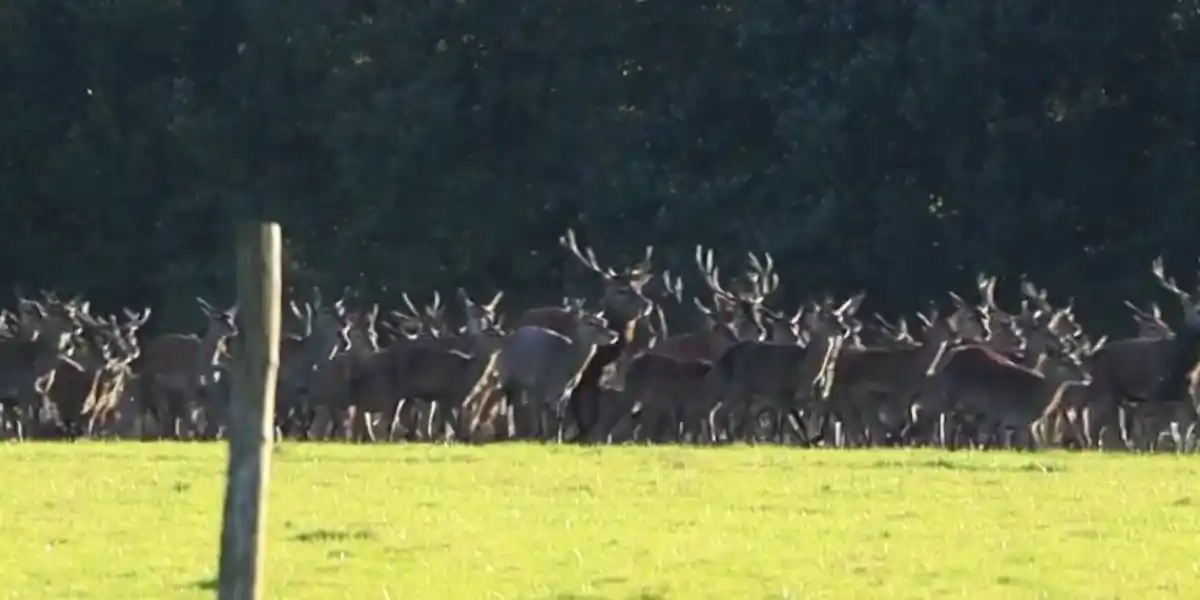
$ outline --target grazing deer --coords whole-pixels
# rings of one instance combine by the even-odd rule
[[[1141,408],[1144,413],[1157,417],[1164,413],[1157,404],[1185,404],[1189,412],[1195,413],[1194,405],[1188,398],[1187,382],[1197,363],[1197,355],[1200,351],[1200,304],[1165,275],[1161,256],[1152,263],[1151,271],[1160,286],[1178,297],[1184,316],[1184,328],[1172,337],[1160,339],[1133,338],[1109,343],[1093,357],[1093,382],[1087,387],[1089,398],[1084,413],[1084,435],[1089,447],[1126,448],[1126,444],[1113,438],[1120,428],[1117,418],[1119,406],[1136,412]]]
[[[521,428],[540,440],[550,431],[546,421],[547,410],[556,416],[561,435],[565,409],[574,390],[581,383],[584,373],[598,348],[619,344],[620,335],[611,330],[604,316],[586,311],[581,300],[576,300],[568,310],[572,313],[573,330],[569,336],[546,327],[521,326],[507,336],[499,360],[499,374],[508,404],[517,408],[522,417]],[[580,439],[585,439],[591,432],[583,429],[580,433]]]
[[[654,306],[642,291],[651,278],[652,245],[646,247],[644,256],[640,262],[619,272],[601,267],[591,247],[581,252],[572,229],[560,238],[560,245],[566,249],[585,267],[602,278],[604,285],[600,306],[609,329],[618,336],[615,342],[601,345],[588,359],[567,403],[568,414],[578,427],[578,439],[587,438],[599,415],[600,383],[606,372],[634,342],[637,322],[651,313]],[[528,326],[549,329],[568,339],[578,336],[580,312],[569,307],[542,307],[526,311],[514,325],[514,332]]]
[[[167,334],[151,339],[141,353],[138,363],[140,373],[137,397],[144,416],[153,416],[159,427],[158,437],[181,437],[180,423],[190,411],[198,407],[212,409],[205,400],[207,396],[204,388],[212,384],[220,356],[224,353],[226,340],[238,334],[235,322],[237,307],[222,311],[214,308],[204,299],[197,296],[196,300],[207,319],[207,329],[203,337],[192,334]]]
[[[856,312],[865,296],[858,294],[836,309],[831,309],[828,303],[797,313],[791,320],[792,325],[805,324],[809,340],[807,345],[746,340],[734,345],[715,362],[705,382],[706,393],[702,401],[709,409],[710,440],[716,442],[718,412],[723,409],[734,415],[740,415],[737,431],[731,432],[733,439],[743,439],[750,419],[750,407],[755,400],[767,400],[779,413],[777,435],[782,435],[782,422],[789,414],[797,419],[816,389],[818,400],[826,400],[833,381],[833,368],[843,337],[848,334],[845,319]]]

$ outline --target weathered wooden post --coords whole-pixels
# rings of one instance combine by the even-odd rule
[[[235,363],[227,429],[229,436],[229,460],[221,542],[218,593],[218,600],[261,600],[264,591],[263,568],[265,553],[265,530],[270,460],[274,428],[274,408],[279,355],[282,281],[281,268],[281,230],[277,223],[246,222],[236,226],[237,289],[240,323],[239,343],[235,347]]]

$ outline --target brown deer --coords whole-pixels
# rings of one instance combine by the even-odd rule
[[[1081,379],[1065,381],[1053,395],[1036,426],[1034,435],[1042,445],[1081,448],[1086,444],[1085,436],[1081,428],[1082,414],[1087,402],[1094,356],[1107,342],[1107,335],[1094,343],[1086,339],[1076,340],[1076,345],[1072,352],[1071,362],[1081,367]]]
[[[918,313],[923,326],[918,335],[917,345],[903,347],[883,347],[843,348],[835,364],[835,377],[830,397],[830,408],[843,424],[843,432],[852,444],[880,444],[888,437],[882,415],[899,413],[901,421],[910,413],[908,405],[927,377],[937,371],[937,364],[954,338],[949,321],[939,318],[936,309],[928,316]],[[902,325],[894,329],[898,332],[908,333],[907,321],[901,321]]]
[[[753,288],[736,294],[727,291],[720,282],[719,270],[713,263],[712,250],[705,251],[701,246],[697,246],[695,260],[706,285],[713,295],[713,307],[707,307],[697,298],[693,298],[694,305],[701,314],[705,325],[701,331],[668,337],[658,342],[649,352],[669,357],[681,362],[714,361],[729,348],[742,339],[762,339],[765,334],[761,319],[761,309],[764,299],[777,289],[778,277],[773,271],[773,264],[769,253],[763,262],[751,253],[752,267],[757,267],[757,272],[750,276],[754,282]]]
[[[1084,434],[1088,446],[1093,448],[1122,449],[1128,446],[1116,437],[1121,427],[1117,419],[1119,406],[1135,412],[1141,409],[1150,416],[1165,414],[1160,404],[1186,405],[1190,412],[1195,412],[1194,406],[1187,398],[1187,380],[1195,368],[1200,347],[1200,304],[1165,275],[1162,260],[1160,256],[1152,264],[1151,271],[1159,285],[1179,298],[1184,317],[1184,328],[1173,337],[1162,339],[1133,338],[1111,342],[1097,352],[1093,359],[1093,382],[1087,387],[1089,398],[1084,413]]]
[[[182,437],[180,425],[190,410],[207,405],[204,387],[211,384],[220,356],[224,353],[226,340],[238,334],[235,322],[237,306],[223,311],[214,308],[204,299],[197,296],[196,300],[207,320],[207,329],[203,337],[192,334],[165,334],[152,339],[145,345],[137,364],[140,373],[137,397],[144,416],[153,416],[159,427],[158,437]]]
[[[739,423],[736,431],[731,432],[732,439],[744,439],[750,420],[750,407],[757,400],[765,400],[777,410],[778,418],[776,435],[782,435],[782,420],[789,415],[799,418],[799,412],[807,408],[807,400],[813,400],[814,389],[818,400],[826,401],[834,375],[832,371],[842,340],[848,333],[845,319],[856,312],[864,297],[861,293],[834,309],[827,303],[797,314],[792,322],[798,325],[803,319],[809,340],[807,345],[746,340],[734,345],[716,361],[706,379],[706,393],[702,400],[709,409],[710,440],[716,442],[718,413],[723,410],[729,412]]]
[[[109,320],[88,318],[75,353],[70,357],[62,357],[55,371],[55,383],[46,393],[46,401],[57,409],[60,431],[70,438],[93,433],[115,408],[122,392],[130,363],[137,359],[139,353],[134,334],[149,318],[150,310],[146,309],[140,316],[126,311],[132,318],[123,328],[113,316]]]
[[[969,345],[950,350],[944,366],[929,382],[936,392],[927,396],[932,405],[922,407],[926,416],[954,413],[982,423],[984,432],[1013,431],[1016,438],[1013,443],[1028,449],[1034,449],[1034,424],[1039,421],[1059,388],[1065,382],[1085,378],[1076,356],[1065,352],[1060,338],[1052,333],[1056,329],[1058,320],[1066,319],[1068,308],[1056,312],[1044,328],[1029,332],[1017,331],[1017,335],[1027,335],[1027,353],[1038,358],[1033,368],[1018,364],[987,346]],[[1069,359],[1065,362],[1051,360],[1051,356]]]
[[[41,414],[41,400],[53,385],[56,368],[62,358],[69,357],[73,350],[71,340],[77,336],[81,329],[76,306],[70,303],[65,305],[50,303],[48,307],[38,302],[19,297],[16,323],[6,337],[0,339],[0,395],[11,400],[2,403],[5,414],[15,426],[17,439],[23,439],[27,434],[36,436]]]
[[[508,404],[518,410],[522,430],[542,440],[551,429],[546,420],[547,412],[556,416],[561,436],[568,401],[575,388],[582,383],[583,377],[598,348],[619,344],[620,335],[611,330],[603,315],[585,311],[582,300],[575,300],[570,308],[574,330],[568,336],[546,327],[521,326],[507,336],[499,360],[499,374]],[[580,439],[586,439],[590,434],[581,423]]]
[[[568,414],[578,429],[578,439],[586,439],[599,414],[600,383],[606,372],[634,342],[637,322],[651,313],[654,306],[642,290],[652,277],[651,270],[652,246],[646,247],[644,256],[640,262],[619,272],[601,267],[592,249],[580,250],[573,229],[560,238],[560,245],[566,249],[585,267],[602,278],[605,288],[599,304],[608,327],[617,337],[616,342],[600,346],[588,360],[567,403]],[[543,307],[528,310],[513,324],[514,332],[528,326],[551,330],[569,339],[575,337],[580,329],[577,319],[581,313],[569,307]]]
[[[495,361],[504,339],[503,332],[495,328],[470,332],[461,339],[398,338],[388,347],[363,357],[352,371],[348,395],[326,399],[339,411],[350,416],[351,424],[357,429],[361,420],[354,418],[354,412],[396,414],[401,400],[419,398],[437,405],[430,413],[429,436],[434,436],[432,419],[440,413],[443,429],[448,423],[456,440],[468,440],[470,435],[463,423],[468,418],[462,417],[457,421],[445,418],[457,412],[461,415],[469,414],[463,407],[472,405],[494,375]],[[374,438],[373,432],[350,430],[353,439]]]
[[[1171,327],[1163,320],[1160,308],[1157,303],[1151,303],[1148,310],[1142,310],[1127,299],[1123,302],[1129,310],[1137,326],[1136,338],[1157,339],[1163,339],[1173,337],[1175,333]]]

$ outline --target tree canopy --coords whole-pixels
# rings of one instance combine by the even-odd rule
[[[555,302],[578,271],[556,240],[570,226],[606,260],[637,256],[654,243],[656,266],[688,273],[695,243],[710,245],[723,260],[740,261],[748,250],[774,254],[789,303],[815,293],[866,290],[872,309],[907,311],[948,289],[968,287],[979,270],[1010,279],[1025,274],[1057,295],[1078,296],[1084,317],[1114,322],[1123,314],[1120,301],[1156,294],[1147,265],[1160,253],[1181,281],[1190,284],[1199,252],[1200,6],[1193,0],[1096,0],[1086,5],[1008,0],[988,4],[918,0],[832,2],[620,0],[600,3],[334,0],[330,2],[9,0],[0,11],[0,195],[3,206],[0,282],[86,294],[102,305],[149,305],[179,327],[196,319],[192,295],[232,298],[230,215],[265,215],[284,224],[290,283],[357,287],[367,297],[463,286],[481,293],[503,288],[513,303]]]

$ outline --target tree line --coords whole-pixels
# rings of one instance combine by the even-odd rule
[[[980,270],[1010,281],[1025,274],[1057,295],[1078,297],[1083,319],[1124,327],[1123,298],[1141,301],[1156,293],[1147,266],[1160,253],[1181,282],[1190,284],[1200,249],[1196,139],[1200,124],[1200,12],[1194,0],[1097,0],[1084,7],[1050,2],[951,3],[938,0],[722,3],[667,0],[567,4],[538,0],[511,5],[463,0],[399,3],[357,0],[323,2],[10,0],[0,12],[0,197],[6,209],[0,224],[0,283],[86,294],[101,306],[154,306],[160,327],[193,327],[196,294],[222,302],[232,297],[231,215],[279,219],[285,231],[289,283],[353,288],[371,299],[462,286],[481,294],[504,288],[514,307],[554,300],[586,280],[557,242],[571,227],[607,261],[633,260],[653,243],[655,267],[688,274],[695,243],[704,243],[732,268],[748,251],[771,252],[779,266],[784,306],[816,292],[867,291],[869,310],[909,311],[949,289],[969,289]]]

